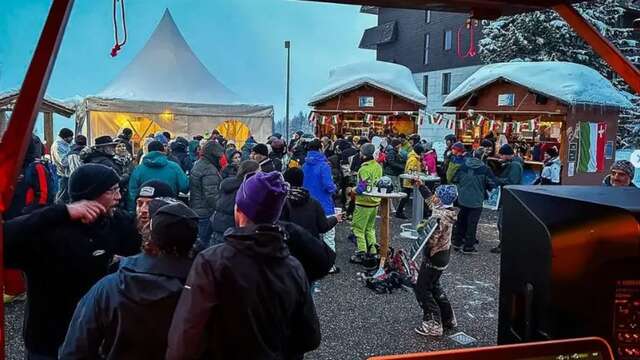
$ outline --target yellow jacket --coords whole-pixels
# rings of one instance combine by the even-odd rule
[[[416,152],[412,150],[409,154],[407,160],[405,167],[405,174],[416,173],[420,173],[423,171],[422,167],[422,163],[420,157]],[[403,187],[408,188],[412,187],[411,181],[407,179],[403,179]]]

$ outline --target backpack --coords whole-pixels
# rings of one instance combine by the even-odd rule
[[[407,253],[402,248],[396,251],[392,248],[389,248],[389,255],[385,264],[384,273],[379,276],[364,277],[366,287],[379,294],[393,293],[394,290],[406,287],[414,288],[417,281],[419,269],[415,261],[410,259]]]

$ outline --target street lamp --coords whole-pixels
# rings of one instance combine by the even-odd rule
[[[284,45],[287,50],[287,59],[286,82],[286,96],[285,119],[285,138],[287,142],[290,141],[289,134],[289,100],[290,78],[290,41],[286,40]]]

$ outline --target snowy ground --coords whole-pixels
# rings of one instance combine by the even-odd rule
[[[315,297],[322,328],[322,344],[318,350],[307,355],[304,359],[365,359],[370,355],[393,354],[454,348],[462,346],[446,337],[441,339],[426,339],[414,333],[413,329],[421,319],[421,311],[417,305],[413,293],[408,291],[399,291],[392,294],[378,295],[367,289],[356,277],[356,272],[362,270],[357,266],[349,263],[348,259],[354,248],[347,238],[349,227],[342,224],[337,231],[338,263],[342,270],[340,274],[330,276],[321,281],[320,290]],[[454,254],[449,267],[443,278],[443,283],[456,312],[459,325],[456,331],[461,331],[477,339],[476,345],[495,345],[497,334],[497,311],[499,268],[499,256],[488,252],[490,248],[496,245],[497,233],[495,212],[485,211],[479,224],[480,254],[472,256]],[[22,304],[13,304],[6,307],[7,359],[23,359],[23,350],[21,336]],[[404,241],[394,236],[391,246],[404,247]],[[393,229],[398,231],[400,222],[393,219]]]

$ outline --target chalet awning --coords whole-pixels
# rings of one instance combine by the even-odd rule
[[[397,34],[397,26],[396,21],[392,21],[367,29],[366,29],[361,40],[359,47],[363,49],[376,49],[378,45],[390,43],[396,40]]]

